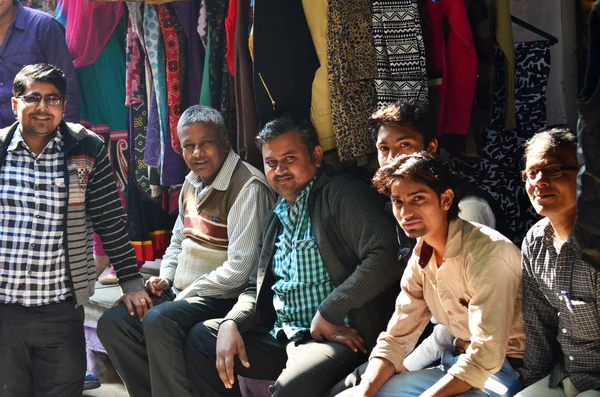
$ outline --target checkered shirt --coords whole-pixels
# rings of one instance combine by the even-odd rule
[[[7,304],[11,303],[31,307],[64,301],[71,293],[69,286],[63,244],[63,224],[66,210],[67,190],[63,169],[64,160],[63,145],[59,130],[37,158],[26,145],[18,129],[9,144],[4,165],[0,171],[0,302]]]
[[[288,203],[285,199],[281,200],[274,210],[282,225],[282,230],[276,243],[276,249],[273,261],[273,272],[276,280],[273,286],[274,296],[274,305],[277,315],[277,320],[271,333],[275,338],[282,330],[289,340],[294,340],[302,337],[302,333],[309,331],[312,320],[321,302],[332,292],[335,287],[324,265],[312,232],[310,218],[308,211],[308,196],[315,179],[313,178],[298,197],[291,211]]]
[[[524,366],[521,370],[526,386],[531,384],[550,374],[550,387],[556,387],[565,377],[569,377],[574,385],[580,392],[600,388],[600,274],[591,267],[580,260],[580,252],[571,235],[557,254],[553,244],[555,233],[550,223],[546,217],[536,224],[528,233],[522,245],[523,265],[523,315],[525,320],[527,341]]]

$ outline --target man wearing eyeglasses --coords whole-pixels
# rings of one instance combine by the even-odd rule
[[[69,84],[65,95],[68,103],[64,117],[67,122],[80,122],[80,102],[72,57],[69,52],[66,41],[64,28],[50,15],[44,12],[24,7],[19,0],[1,0],[0,5],[0,129],[12,124],[15,120],[11,105],[11,89],[14,77],[24,65],[42,63],[48,63],[56,66],[65,72]]]
[[[127,233],[123,211],[105,147],[99,137],[77,124],[66,123],[63,119],[65,108],[66,79],[62,70],[47,64],[25,66],[15,77],[13,85],[12,109],[19,120],[11,126],[0,130],[0,363],[0,397],[39,396],[73,397],[82,395],[86,366],[83,305],[93,293],[96,275],[91,246],[92,230],[100,235],[106,252],[114,265],[124,294],[122,300],[132,315],[135,310],[140,319],[151,303],[136,265],[135,254]]]
[[[528,195],[537,213],[545,217],[529,230],[522,246],[523,284],[523,311],[527,342],[523,368],[520,372],[527,388],[517,395],[523,397],[543,396],[547,397],[560,396],[600,396],[600,274],[581,260],[580,250],[573,240],[572,233],[576,212],[576,180],[577,174],[576,139],[573,133],[565,129],[550,129],[536,135],[527,142],[525,148],[525,169],[522,173]]]

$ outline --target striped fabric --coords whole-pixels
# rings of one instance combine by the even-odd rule
[[[0,263],[2,264],[0,276],[0,303],[15,303],[29,307],[61,302],[71,295],[68,280],[64,249],[62,239],[64,228],[61,220],[67,198],[65,181],[61,166],[64,159],[62,137],[58,132],[37,157],[31,151],[23,140],[20,131],[17,131],[9,145],[4,167],[0,171]]]
[[[274,296],[274,307],[277,313],[277,320],[271,333],[275,338],[282,330],[290,341],[302,336],[299,334],[309,330],[312,320],[321,302],[332,292],[335,287],[324,265],[312,231],[308,209],[308,196],[316,178],[315,176],[298,197],[291,210],[287,200],[282,199],[274,210],[283,227],[277,240],[275,254],[273,260],[273,271],[276,280],[273,286]]]

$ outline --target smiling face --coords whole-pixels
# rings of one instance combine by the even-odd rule
[[[536,179],[525,181],[527,193],[534,208],[538,214],[557,220],[563,217],[570,217],[575,210],[576,202],[576,184],[577,170],[563,170],[561,177],[549,178],[542,172],[537,173]],[[545,141],[538,141],[528,149],[525,170],[539,169],[551,166],[570,166],[577,167],[577,162],[575,156],[566,149],[558,147],[553,150]]]
[[[391,189],[391,199],[393,206],[393,213],[397,221],[409,238],[417,238],[422,237],[426,240],[438,233],[446,233],[448,225],[448,211],[454,198],[454,194],[452,190],[448,189],[438,197],[434,190],[425,184],[409,178],[397,178],[392,182]]]
[[[294,129],[283,134],[270,139],[266,143],[262,145],[262,151],[265,173],[271,187],[292,206],[296,199],[315,175],[322,162],[323,151],[321,147],[317,145],[311,154],[299,133]]]
[[[397,123],[388,123],[382,125],[378,131],[376,144],[377,148],[379,166],[382,167],[390,163],[398,156],[404,154],[410,154],[426,150],[432,153],[437,151],[438,144],[437,139],[431,140],[425,148],[423,136],[410,126]]]
[[[212,125],[204,123],[192,123],[184,126],[178,131],[182,149],[182,155],[188,168],[200,177],[205,186],[212,184],[226,159],[230,149],[229,143],[227,139],[223,140],[219,135],[216,128]]]
[[[13,110],[20,124],[22,136],[26,142],[31,139],[49,141],[51,137],[56,130],[63,118],[66,104],[66,100],[62,100],[58,105],[49,106],[44,99],[37,104],[28,104],[21,98],[15,98],[13,97],[11,101]],[[53,84],[42,82],[30,81],[22,95],[38,95],[42,97],[53,96],[62,97],[61,93]]]

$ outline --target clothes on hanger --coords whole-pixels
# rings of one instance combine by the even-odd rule
[[[375,81],[378,108],[402,100],[415,100],[424,107],[428,107],[428,86],[426,58],[418,4],[418,0],[375,0],[373,4],[373,30],[378,76]]]

